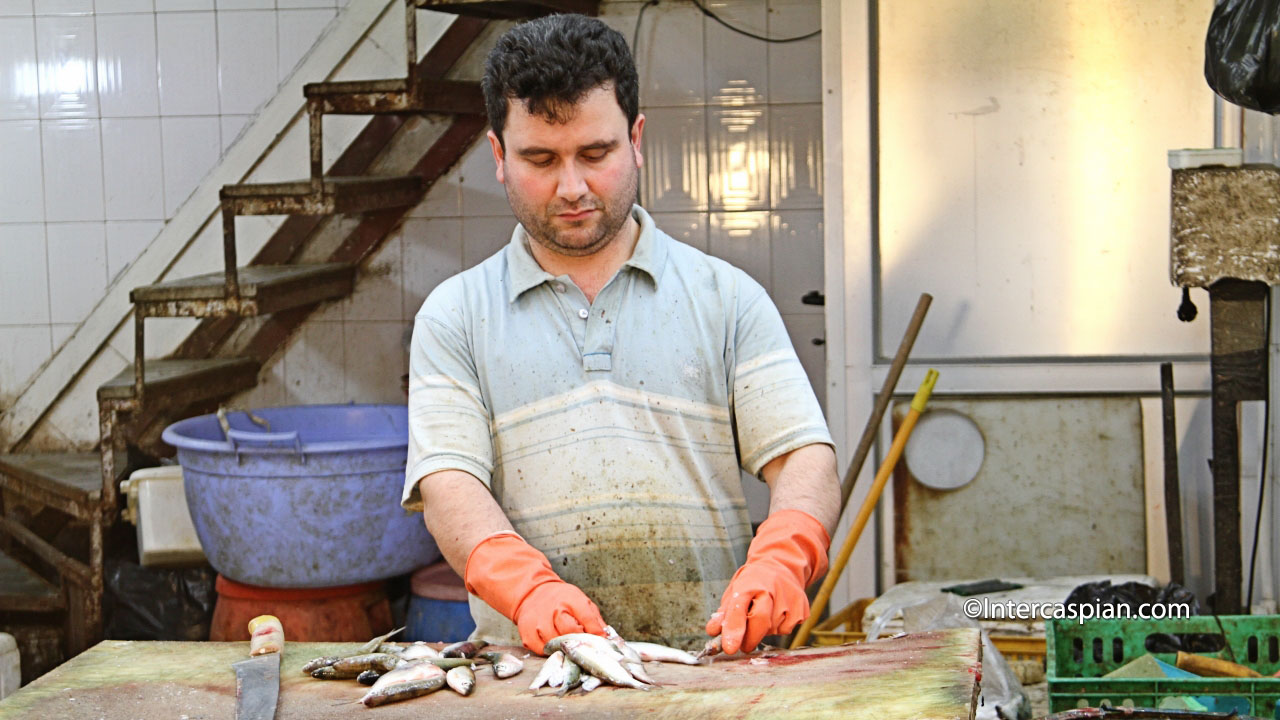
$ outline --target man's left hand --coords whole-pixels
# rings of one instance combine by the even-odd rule
[[[809,616],[809,605],[804,587],[826,571],[829,536],[820,521],[800,510],[783,510],[772,514],[760,526],[750,546],[746,563],[736,572],[725,591],[718,611],[712,615],[705,628],[709,636],[720,635],[723,652],[731,654],[738,651],[751,652],[766,635],[789,633]]]

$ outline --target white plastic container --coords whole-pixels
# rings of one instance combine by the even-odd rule
[[[0,632],[0,699],[4,698],[18,689],[20,685],[20,659],[18,647],[15,638],[7,633]]]
[[[182,467],[178,466],[164,466],[135,471],[121,486],[127,500],[125,519],[137,526],[137,537],[140,564],[149,567],[179,567],[203,564],[206,558],[192,522],[184,491]]]

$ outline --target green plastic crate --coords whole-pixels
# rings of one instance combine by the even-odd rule
[[[1197,616],[1188,618],[1156,620],[1123,619],[1086,621],[1082,624],[1073,619],[1049,619],[1046,629],[1047,675],[1051,713],[1086,707],[1129,707],[1158,708],[1166,698],[1184,696],[1217,698],[1221,704],[1255,716],[1280,718],[1280,678],[1268,677],[1280,669],[1280,616]],[[1125,679],[1100,677],[1149,652],[1146,647],[1148,635],[1191,634],[1215,636],[1224,646],[1221,651],[1200,653],[1205,656],[1225,659],[1256,669],[1264,678]],[[1174,664],[1174,653],[1151,653],[1158,659]]]

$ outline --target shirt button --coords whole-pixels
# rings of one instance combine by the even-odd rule
[[[566,290],[566,286],[562,283],[555,283],[555,290],[560,293],[564,293]]]
[[[579,318],[586,320],[589,316],[589,311],[586,309],[580,309],[578,312]]]

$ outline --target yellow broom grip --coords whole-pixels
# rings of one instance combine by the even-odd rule
[[[865,527],[920,415],[923,411],[938,379],[938,372],[930,368],[911,403],[911,407],[896,434],[888,454],[884,460],[832,567],[825,577],[811,609],[809,616],[801,626],[790,647],[794,649],[803,646],[808,640],[812,630],[826,606],[834,587],[845,567],[861,533]]]

